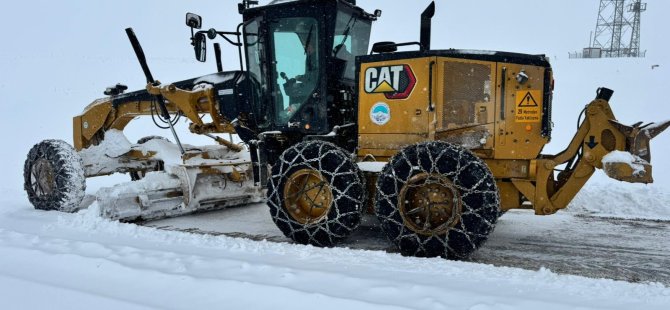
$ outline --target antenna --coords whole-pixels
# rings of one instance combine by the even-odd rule
[[[640,37],[641,13],[646,11],[647,4],[640,2],[643,0],[600,0],[597,23],[588,47],[583,49],[583,53],[570,53],[570,58],[607,58],[630,57],[646,57],[646,51],[640,51]],[[626,42],[627,37],[630,37],[630,41]]]

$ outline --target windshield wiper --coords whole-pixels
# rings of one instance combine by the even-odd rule
[[[347,28],[345,30],[343,34],[344,36],[340,44],[336,45],[334,52],[334,54],[336,57],[339,52],[344,46],[344,44],[348,38],[351,30],[355,25],[358,20],[353,14],[347,24]]]
[[[309,46],[310,46],[311,41],[313,32],[315,26],[313,25],[312,25],[308,34],[307,40],[305,43],[304,49],[305,55],[307,55]]]

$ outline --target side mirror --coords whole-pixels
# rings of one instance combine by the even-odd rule
[[[186,16],[186,25],[191,28],[197,29],[201,29],[202,25],[202,17],[196,14],[192,13],[187,13]]]
[[[206,60],[207,42],[207,38],[205,34],[201,33],[196,33],[193,39],[192,45],[193,43],[196,59],[200,62],[205,62]]]
[[[397,51],[398,47],[396,43],[394,42],[385,41],[383,42],[379,42],[374,44],[372,48],[372,52],[375,53],[392,53]]]

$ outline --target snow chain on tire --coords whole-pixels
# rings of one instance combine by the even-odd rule
[[[462,147],[444,142],[428,142],[407,147],[393,157],[383,170],[378,180],[375,204],[375,212],[381,223],[382,228],[389,238],[400,250],[403,255],[427,257],[441,256],[451,259],[465,258],[482,245],[494,228],[500,212],[500,200],[497,186],[492,174],[484,161]]]
[[[317,141],[299,143],[285,151],[280,157],[278,162],[272,167],[272,175],[268,182],[268,204],[273,221],[286,236],[298,243],[326,247],[332,246],[350,235],[360,224],[365,204],[364,200],[365,190],[359,168],[352,160],[348,152],[330,143]]]
[[[36,209],[45,210],[54,210],[66,212],[73,212],[77,211],[85,195],[85,177],[82,159],[69,143],[59,140],[45,140],[35,146],[30,150],[24,166],[24,187],[30,201]]]

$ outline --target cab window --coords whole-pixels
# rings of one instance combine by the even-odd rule
[[[317,20],[313,18],[285,18],[271,24],[270,33],[274,43],[274,50],[272,62],[275,66],[276,71],[274,77],[276,83],[275,102],[276,111],[275,120],[277,124],[284,124],[294,121],[294,117],[311,98],[319,84],[320,71],[319,50],[319,26]]]
[[[355,80],[355,56],[366,55],[369,47],[369,42],[371,27],[371,22],[358,19],[356,16],[346,12],[340,11],[337,16],[337,20],[333,45],[333,55],[337,58],[344,61],[344,70],[343,75],[344,79]]]

